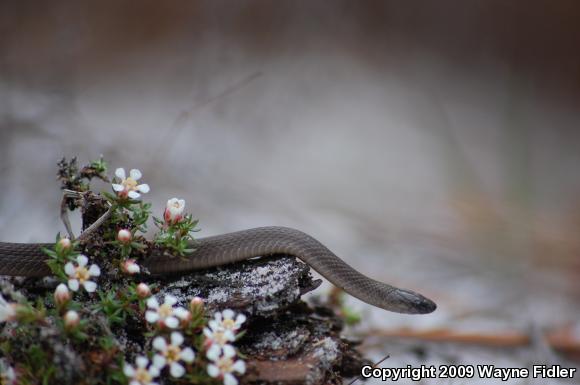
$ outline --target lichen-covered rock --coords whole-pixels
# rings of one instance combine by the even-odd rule
[[[328,384],[342,384],[342,377],[358,375],[358,370],[366,363],[354,349],[351,343],[341,338],[342,323],[333,313],[322,307],[311,308],[302,302],[271,319],[256,319],[241,343],[241,350],[252,359],[248,361],[248,373],[243,380],[245,384],[305,384],[309,385]]]
[[[256,259],[243,262],[234,265],[224,266],[207,270],[192,272],[186,275],[164,278],[160,287],[160,295],[171,294],[177,297],[184,307],[189,299],[196,296],[203,298],[210,309],[218,309],[229,308],[244,312],[249,316],[267,316],[274,315],[300,300],[301,295],[316,288],[321,282],[313,279],[309,272],[309,267],[292,257],[279,256],[271,258]]]
[[[229,308],[245,313],[249,318],[245,326],[246,334],[239,342],[240,348],[248,358],[248,373],[241,381],[247,384],[305,384],[309,385],[341,383],[342,375],[354,375],[342,365],[343,360],[358,363],[362,366],[362,360],[351,344],[341,338],[342,322],[332,311],[323,307],[312,308],[301,301],[301,295],[320,286],[320,280],[313,280],[308,266],[298,261],[293,257],[278,256],[251,260],[236,264],[200,271],[195,271],[183,276],[163,278],[158,295],[173,294],[185,307],[187,299],[197,296],[204,298],[207,307],[214,310]]]

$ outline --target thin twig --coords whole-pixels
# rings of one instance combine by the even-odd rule
[[[376,363],[372,365],[372,367],[373,369],[379,366],[379,365],[390,357],[390,354],[387,354],[386,356]],[[351,381],[348,385],[352,385],[353,384],[362,378],[362,375],[359,375],[358,377]]]
[[[97,229],[109,218],[112,213],[113,209],[112,205],[108,202],[109,206],[109,207],[105,213],[94,222],[84,231],[80,234],[78,239],[80,240],[84,240],[93,232]]]
[[[69,198],[86,200],[86,193],[76,191],[67,189],[64,189],[61,204],[61,219],[63,222],[71,240],[75,240],[74,233],[73,233],[68,214],[66,203],[66,199]],[[85,240],[88,236],[102,225],[110,216],[112,212],[112,207],[111,203],[107,202],[109,206],[106,212],[93,223],[84,231],[79,235],[78,240]]]
[[[491,333],[469,332],[463,332],[442,328],[423,330],[416,330],[405,328],[392,330],[386,329],[371,329],[359,337],[367,337],[408,338],[428,341],[439,342],[467,343],[477,345],[497,347],[504,347],[523,346],[529,344],[530,341],[529,336],[516,331],[504,331]]]
[[[71,240],[75,240],[75,238],[70,221],[68,214],[67,205],[67,198],[79,199],[84,199],[84,194],[80,192],[68,189],[63,189],[63,194],[61,202],[60,215],[63,223]]]
[[[482,346],[507,348],[516,347],[529,346],[533,341],[529,334],[518,331],[496,331],[492,333],[487,332],[464,332],[447,329],[415,330],[404,328],[395,330],[377,329],[373,329],[359,336],[363,338],[368,337],[399,338],[405,338],[433,342],[454,343],[469,344]],[[580,341],[574,334],[572,328],[568,326],[553,330],[544,333],[543,337],[549,346],[557,351],[573,354],[580,354]]]
[[[66,200],[67,196],[65,192],[62,197],[60,211],[60,216],[62,221],[71,240],[74,240],[74,233],[73,233],[71,224],[68,215],[67,204]]]

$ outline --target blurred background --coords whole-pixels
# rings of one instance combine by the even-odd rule
[[[189,210],[200,219],[201,236],[266,225],[286,225],[308,232],[361,271],[377,279],[424,293],[438,302],[439,309],[429,316],[405,316],[381,311],[348,297],[348,306],[364,315],[362,323],[348,332],[363,339],[362,352],[374,360],[391,353],[387,366],[452,363],[491,364],[516,367],[537,363],[573,366],[580,355],[580,39],[580,4],[576,1],[306,1],[170,1],[54,2],[2,1],[0,10],[0,241],[48,241],[63,227],[58,216],[60,193],[55,179],[56,163],[62,156],[78,156],[82,164],[103,155],[111,167],[139,168],[152,191],[147,195],[160,217],[166,200],[174,196],[186,199]],[[422,383],[457,383],[449,380],[430,380]],[[537,380],[541,383],[570,383],[556,380]]]

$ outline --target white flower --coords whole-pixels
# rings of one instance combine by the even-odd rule
[[[79,324],[80,320],[79,314],[75,311],[74,310],[70,310],[65,313],[64,318],[64,322],[66,327],[69,328],[73,328],[77,326]]]
[[[137,181],[141,178],[142,174],[138,169],[134,169],[130,170],[129,177],[126,177],[126,174],[124,168],[117,168],[115,172],[116,177],[120,179],[120,183],[112,183],[113,190],[117,192],[120,197],[124,198],[128,197],[132,199],[137,199],[140,197],[140,193],[148,193],[150,189],[148,184],[141,184],[139,185]]]
[[[180,307],[176,308],[172,307],[177,303],[177,298],[171,295],[166,295],[162,305],[159,304],[158,300],[154,297],[148,298],[147,305],[151,310],[146,311],[145,318],[150,323],[154,323],[156,322],[162,326],[166,326],[170,328],[177,328],[179,324],[179,321],[177,317],[178,314],[182,314],[185,309]]]
[[[13,385],[15,384],[16,376],[14,369],[9,365],[2,359],[0,359],[0,384],[5,385]]]
[[[132,238],[132,235],[130,231],[126,229],[122,229],[118,231],[117,238],[118,241],[124,244],[129,244]]]
[[[65,273],[69,276],[68,285],[72,291],[76,291],[79,289],[79,285],[83,285],[86,291],[90,293],[96,291],[97,284],[89,279],[92,277],[96,277],[100,275],[100,269],[96,264],[92,264],[89,269],[85,268],[88,262],[88,258],[82,254],[76,257],[77,263],[76,267],[72,262],[68,262],[64,267]]]
[[[185,372],[185,368],[178,361],[182,361],[189,363],[193,362],[195,355],[192,349],[188,347],[184,349],[180,348],[180,346],[183,342],[184,338],[182,334],[178,332],[171,332],[171,344],[168,344],[164,338],[159,336],[153,340],[153,347],[161,353],[159,354],[154,354],[153,361],[155,366],[160,369],[164,368],[166,365],[170,367],[170,374],[174,377],[181,377]]]
[[[139,297],[142,298],[146,298],[150,296],[151,294],[151,290],[147,284],[143,283],[139,283],[136,288],[136,292]]]
[[[126,362],[123,368],[123,372],[126,377],[130,379],[129,385],[158,385],[158,383],[153,381],[154,378],[159,376],[159,370],[156,366],[152,365],[147,368],[149,361],[146,357],[142,356],[138,356],[136,360],[136,368]]]
[[[16,304],[7,302],[2,296],[0,293],[0,322],[11,321],[15,319],[16,315]]]
[[[230,330],[221,329],[212,329],[207,327],[203,329],[203,333],[206,338],[204,345],[209,348],[208,353],[209,355],[209,350],[216,350],[219,354],[224,346],[226,346],[230,342],[235,342],[235,337],[234,333]]]
[[[63,283],[60,283],[55,290],[54,295],[54,299],[55,303],[59,306],[63,306],[65,304],[71,299],[71,295],[69,290],[67,286]]]
[[[244,375],[246,368],[244,360],[234,360],[235,350],[231,345],[225,345],[223,351],[223,355],[212,353],[211,357],[208,351],[208,357],[213,363],[208,364],[207,371],[210,376],[216,378],[223,378],[224,385],[237,385],[238,381],[232,373],[237,372]]]
[[[214,315],[214,319],[209,321],[209,326],[214,330],[222,329],[226,330],[230,330],[235,333],[240,329],[242,324],[246,321],[246,316],[240,313],[234,319],[235,313],[232,309],[226,309],[221,312],[216,312]]]
[[[140,266],[136,263],[134,259],[127,259],[122,263],[121,267],[123,271],[127,274],[131,275],[135,274],[140,273]]]
[[[164,218],[167,223],[178,223],[183,218],[183,214],[185,206],[185,201],[181,199],[176,198],[172,198],[167,201],[166,208],[164,212]]]

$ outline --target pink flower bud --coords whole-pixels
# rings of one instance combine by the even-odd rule
[[[122,263],[121,267],[123,271],[127,274],[131,275],[135,274],[140,273],[140,268],[138,264],[136,263],[134,259],[127,259]]]
[[[204,307],[204,301],[201,297],[195,296],[197,297],[192,298],[190,302],[190,308],[193,313],[196,313],[201,311]]]
[[[143,299],[148,297],[151,296],[151,291],[148,285],[144,283],[139,283],[137,286],[136,291],[138,296]]]
[[[118,241],[124,244],[126,244],[130,243],[132,239],[132,235],[130,231],[126,229],[122,229],[118,231],[117,238]]]
[[[62,250],[68,250],[71,248],[72,244],[72,243],[69,238],[63,237],[65,238],[61,238],[58,242],[56,246]]]
[[[71,329],[79,325],[80,319],[79,314],[75,311],[74,310],[70,310],[65,313],[64,318],[64,322],[65,326],[67,329]]]
[[[171,224],[175,224],[179,222],[183,219],[183,214],[185,207],[185,201],[181,199],[176,198],[172,198],[167,201],[166,208],[164,212],[164,219],[166,223]]]
[[[71,299],[71,295],[69,290],[67,286],[63,283],[62,283],[57,286],[57,287],[54,293],[54,299],[56,304],[60,307],[65,305]]]

